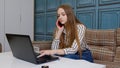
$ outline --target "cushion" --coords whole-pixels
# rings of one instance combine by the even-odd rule
[[[93,45],[89,45],[91,51],[94,59],[96,60],[109,61],[113,61],[114,60],[115,52],[113,50],[115,49],[113,47],[107,46],[99,46]]]
[[[110,29],[103,30],[91,29],[87,29],[86,32],[85,37],[88,44],[97,45],[109,45],[113,46],[116,45],[116,30],[112,29],[114,30]]]
[[[120,46],[120,28],[118,28],[117,31],[117,45]]]
[[[102,64],[106,65],[106,68],[120,68],[120,63],[118,62],[110,62],[104,61],[94,60],[95,63]]]
[[[114,61],[116,62],[120,62],[120,46],[116,48],[116,53]]]

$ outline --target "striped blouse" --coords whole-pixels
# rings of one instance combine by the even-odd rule
[[[78,31],[77,29],[78,33],[79,36],[77,37],[79,37],[81,49],[89,48],[88,47],[88,45],[86,43],[84,38],[85,34],[86,27],[83,25],[77,25]],[[78,50],[78,46],[76,40],[76,38],[73,42],[72,46],[68,48],[64,48],[63,51],[64,49],[65,54],[75,54]],[[59,47],[60,40],[56,39],[54,39],[52,43],[51,49],[58,49]]]

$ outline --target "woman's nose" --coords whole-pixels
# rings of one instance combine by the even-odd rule
[[[59,21],[62,17],[61,15],[59,18]]]

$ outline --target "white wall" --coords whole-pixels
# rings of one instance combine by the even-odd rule
[[[0,32],[1,36],[0,34],[0,38],[2,38],[2,40],[0,40],[1,43],[2,41],[3,48],[2,52],[3,50],[3,52],[10,51],[10,48],[5,35],[7,33],[21,34],[30,35],[32,41],[33,39],[34,35],[33,37],[34,32],[33,29],[34,31],[33,25],[34,27],[33,23],[34,25],[34,0],[1,0],[0,1],[2,1],[2,5],[3,3],[2,7],[0,6],[1,7],[0,10],[0,11],[3,10],[0,15],[1,16],[2,13],[3,15],[2,14],[3,18],[1,18],[0,19],[0,20],[2,19],[2,22],[0,22],[1,23],[0,26],[3,25],[2,30]]]
[[[0,0],[0,42],[2,45],[2,49],[4,49],[4,45],[3,47],[4,43],[4,0]]]

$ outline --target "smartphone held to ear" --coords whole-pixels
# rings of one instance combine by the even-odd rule
[[[58,26],[61,27],[65,25],[63,24],[62,24],[59,20],[58,22]]]

